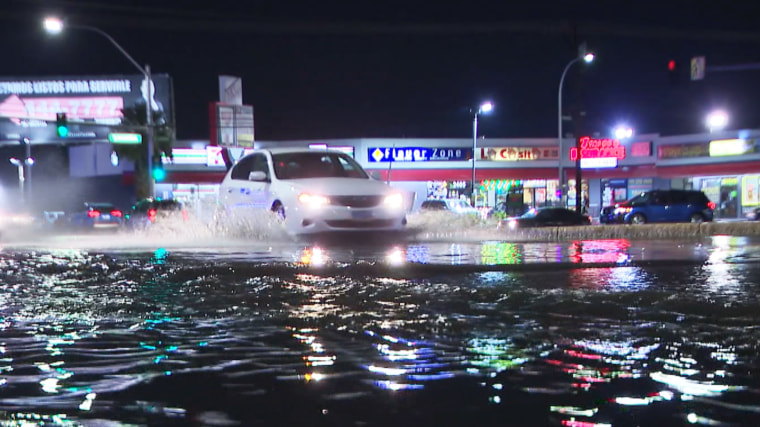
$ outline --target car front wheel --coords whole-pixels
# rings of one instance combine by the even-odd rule
[[[280,221],[284,221],[286,217],[285,209],[283,205],[279,202],[277,202],[272,206],[272,211],[276,218]]]
[[[631,217],[630,222],[632,224],[644,224],[648,221],[646,221],[646,217],[642,214],[636,213],[638,214],[635,214]]]

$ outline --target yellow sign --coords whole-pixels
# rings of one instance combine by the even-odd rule
[[[755,206],[760,204],[760,198],[758,194],[758,187],[760,176],[756,175],[742,176],[741,193],[742,191],[742,206]]]
[[[711,157],[722,156],[731,156],[744,154],[750,151],[753,147],[753,141],[749,141],[744,139],[726,139],[724,140],[714,140],[709,143],[709,154]]]

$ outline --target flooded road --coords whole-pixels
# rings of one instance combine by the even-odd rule
[[[489,240],[446,241],[440,237],[375,241],[301,242],[271,237],[253,239],[159,238],[136,235],[84,235],[5,242],[0,257],[0,420],[17,425],[202,425],[448,426],[561,425],[567,426],[646,425],[759,425],[760,240],[721,236],[686,242],[613,240],[552,243],[517,243]]]

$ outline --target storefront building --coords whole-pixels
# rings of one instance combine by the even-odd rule
[[[256,141],[255,148],[286,146],[339,149],[351,155],[374,176],[414,195],[413,210],[428,198],[469,198],[475,182],[475,205],[483,210],[505,202],[509,212],[516,214],[533,207],[566,205],[574,208],[576,167],[580,167],[582,200],[587,201],[589,215],[596,217],[602,207],[626,200],[639,193],[653,189],[695,189],[703,191],[717,204],[716,218],[741,218],[746,211],[760,205],[760,152],[757,142],[760,130],[672,136],[642,135],[626,140],[592,137],[564,141],[561,156],[555,138],[479,139],[473,151],[472,139],[378,139],[374,138],[298,141]],[[219,146],[209,146],[207,141],[178,141],[172,162],[165,158],[166,179],[156,184],[156,196],[180,198],[211,206],[215,201],[217,188],[226,171]],[[567,186],[565,198],[559,189],[558,163],[562,161]],[[251,149],[234,149],[238,158]]]

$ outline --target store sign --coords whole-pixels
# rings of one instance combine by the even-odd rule
[[[588,137],[580,137],[580,146],[581,152],[579,157],[577,147],[570,148],[570,159],[575,161],[580,157],[581,159],[604,158],[613,158],[621,160],[626,159],[626,151],[624,146],[620,144],[619,140],[606,138],[602,139],[596,139]],[[604,166],[595,166],[598,167],[606,167]]]
[[[635,142],[631,144],[631,148],[630,153],[631,157],[648,157],[652,155],[652,141],[643,141],[641,142]]]
[[[755,147],[754,140],[738,139],[727,139],[723,140],[714,140],[709,143],[709,153],[710,157],[727,156],[732,156],[746,154],[755,151]]]
[[[559,158],[559,151],[557,147],[486,147],[480,149],[480,159],[495,161],[517,161],[550,160],[555,160]]]
[[[617,167],[618,163],[618,159],[614,157],[603,157],[599,158],[580,158],[580,165],[582,169],[595,168],[613,168]]]
[[[472,157],[472,148],[440,148],[418,147],[391,148],[389,147],[372,147],[367,150],[369,162],[416,162],[439,161],[459,161],[470,160]]]
[[[662,145],[658,145],[657,152],[658,159],[692,158],[697,157],[705,157],[709,156],[709,143],[698,143],[696,144],[684,144]]]

